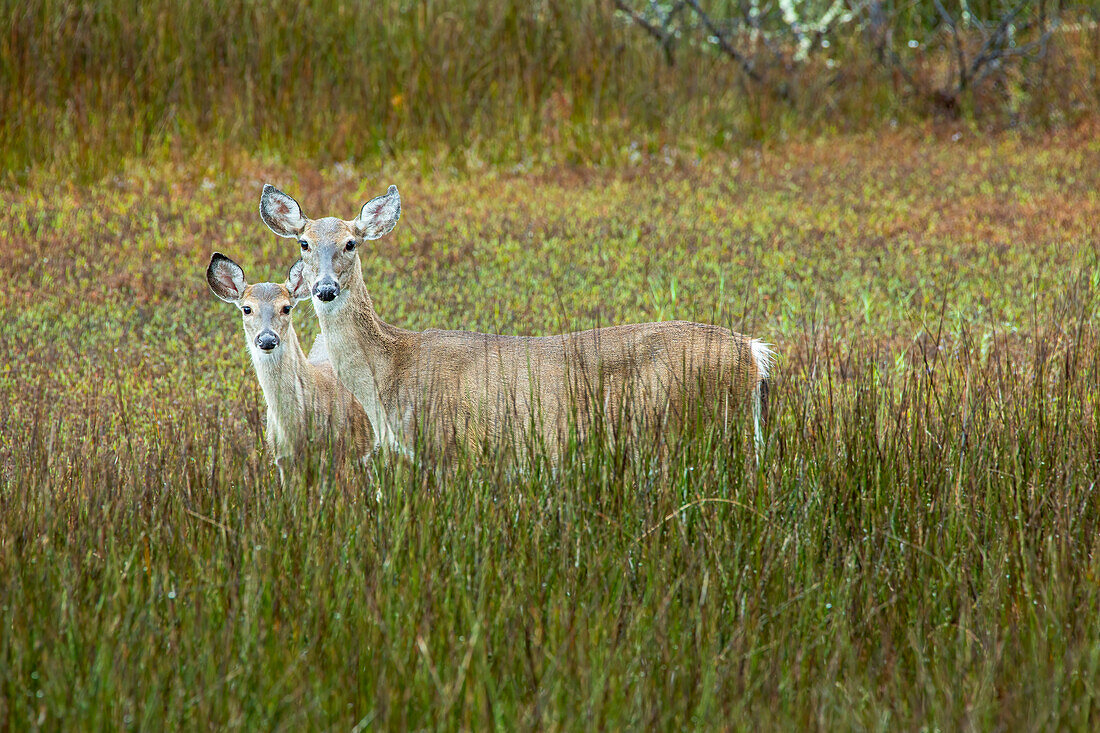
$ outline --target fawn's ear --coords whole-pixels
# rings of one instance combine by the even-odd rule
[[[293,238],[298,236],[303,230],[308,221],[303,216],[300,206],[293,198],[277,189],[269,184],[265,184],[261,197],[259,210],[262,220],[273,232],[282,237]]]
[[[375,198],[365,204],[356,220],[350,222],[357,235],[369,240],[374,240],[390,232],[399,220],[401,213],[400,195],[396,186],[390,185],[386,194]]]
[[[246,286],[246,282],[242,268],[230,259],[220,253],[216,252],[212,255],[207,272],[207,278],[209,286],[216,296],[225,301],[233,303],[240,299]]]
[[[305,274],[303,261],[300,258],[289,270],[285,285],[289,291],[291,299],[297,301],[309,299],[311,296],[311,289],[307,278]]]

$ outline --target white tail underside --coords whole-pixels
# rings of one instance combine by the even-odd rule
[[[774,356],[774,352],[770,345],[758,339],[752,339],[750,343],[751,351],[758,371],[759,377],[752,394],[752,402],[755,444],[758,460],[764,447],[763,426],[764,396],[763,391],[767,388],[766,384],[769,376]]]

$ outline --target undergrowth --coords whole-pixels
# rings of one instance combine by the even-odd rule
[[[420,178],[416,163],[371,172],[248,159],[138,166],[85,187],[42,177],[3,192],[10,214],[0,223],[7,287],[0,295],[0,716],[10,728],[624,728],[1094,728],[1100,679],[1096,526],[1100,518],[1100,275],[1096,245],[1098,152],[1092,137],[956,139],[898,133],[873,145],[862,136],[695,159],[653,157],[613,171],[580,167]],[[265,231],[255,211],[263,180],[294,194],[309,216],[347,215],[395,181],[406,205],[397,230],[361,256],[380,316],[407,328],[446,327],[538,335],[578,327],[675,317],[716,322],[775,343],[779,354],[765,451],[758,465],[745,434],[701,430],[656,473],[596,445],[580,445],[557,473],[464,463],[442,474],[381,457],[367,470],[329,463],[317,452],[284,490],[262,446],[262,404],[236,319],[209,294],[202,275],[211,250],[227,251],[260,277],[279,278],[296,254]],[[306,345],[317,328],[307,306],[295,315]]]

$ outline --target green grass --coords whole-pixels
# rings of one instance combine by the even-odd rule
[[[1095,223],[1100,220],[1100,150],[1088,132],[1041,138],[949,139],[910,132],[824,139],[733,155],[647,154],[635,165],[422,175],[422,161],[402,158],[379,171],[235,156],[128,166],[119,175],[81,186],[39,174],[1,192],[8,211],[0,226],[7,285],[0,293],[0,714],[4,727],[91,728],[506,728],[1095,728],[1100,681],[1100,491],[1100,278]],[[380,460],[374,478],[313,456],[312,469],[283,491],[262,445],[262,404],[234,313],[207,291],[203,274],[211,250],[229,253],[253,280],[281,278],[295,257],[293,244],[270,235],[255,211],[264,180],[296,196],[308,215],[352,215],[363,201],[398,183],[405,207],[399,227],[362,258],[381,317],[408,328],[452,327],[537,335],[575,327],[677,317],[717,322],[774,342],[780,354],[767,450],[758,470],[740,439],[703,430],[656,478],[588,445],[557,474],[513,474],[494,466],[459,466],[443,477]],[[317,327],[307,305],[295,323],[308,342]]]

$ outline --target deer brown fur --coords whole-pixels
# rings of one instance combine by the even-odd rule
[[[735,410],[752,409],[758,446],[766,407],[766,387],[771,351],[761,342],[716,326],[679,321],[616,326],[547,337],[525,337],[442,330],[411,331],[392,326],[377,316],[363,276],[359,253],[362,244],[390,232],[400,216],[400,200],[396,187],[365,205],[356,220],[306,219],[295,200],[270,186],[265,186],[260,205],[261,217],[277,235],[298,239],[315,307],[337,377],[358,398],[369,416],[377,445],[411,454],[418,437],[427,438],[428,447],[446,453],[540,444],[552,461],[558,457],[571,431],[581,440],[600,426],[610,435],[638,439],[653,437],[690,417],[699,406],[711,409],[718,419],[729,420]]]

